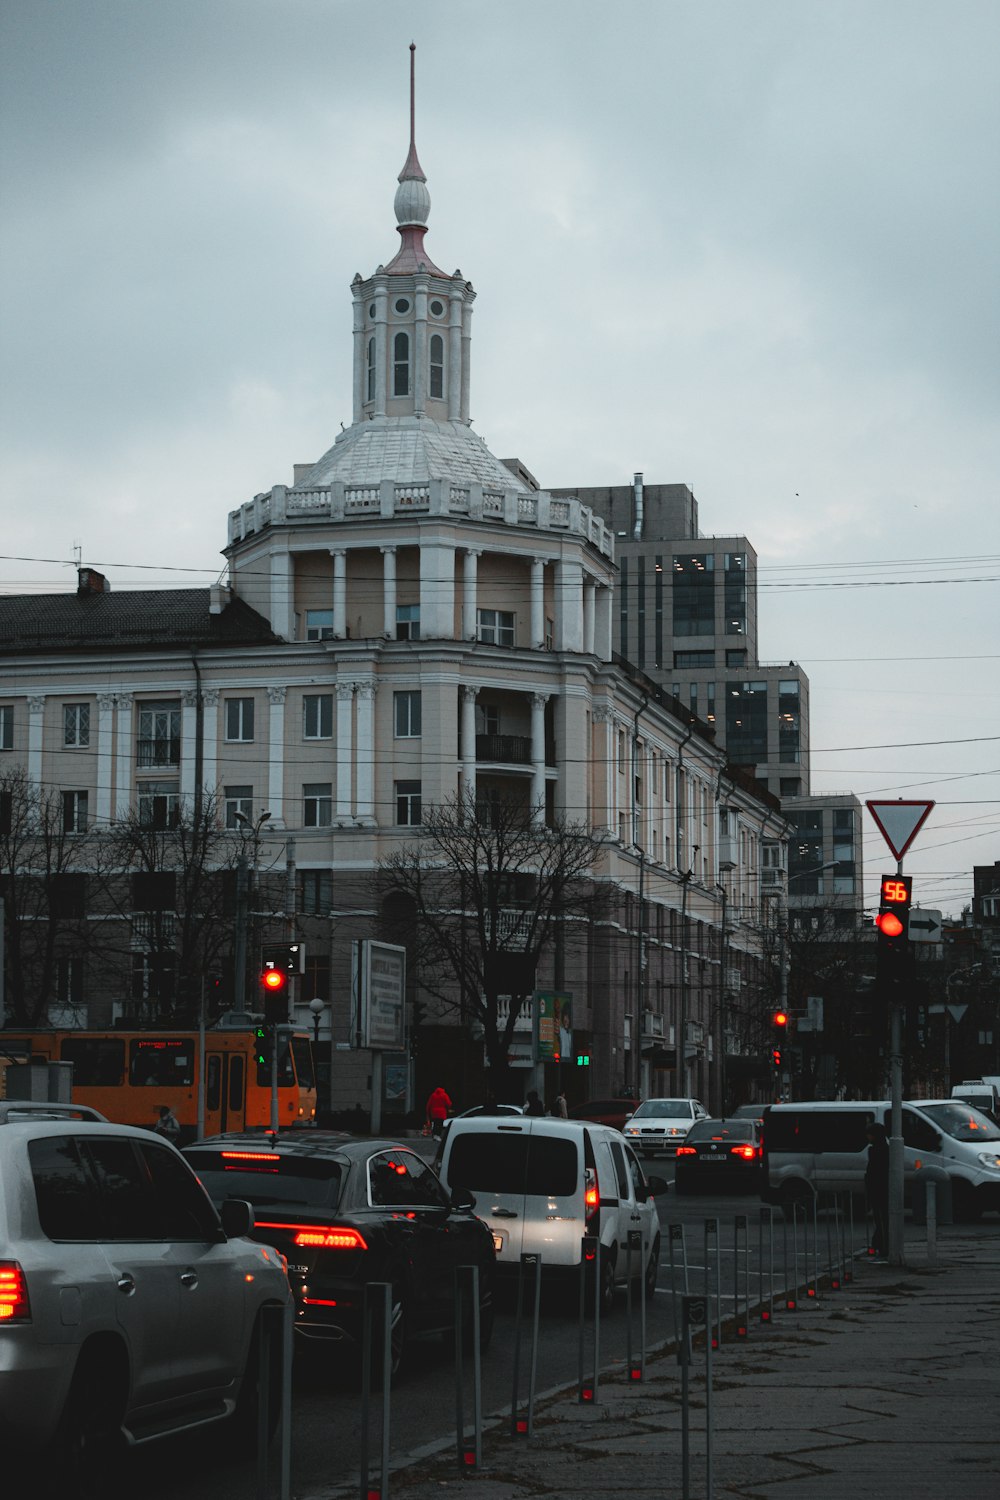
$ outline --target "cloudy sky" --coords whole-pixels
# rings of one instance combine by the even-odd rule
[[[813,789],[938,799],[908,864],[921,903],[957,914],[971,893],[971,866],[1000,858],[1000,561],[997,325],[1000,5],[990,0],[539,0],[3,0],[0,283],[3,304],[0,590],[68,590],[75,546],[120,589],[207,582],[220,571],[228,511],[324,452],[350,414],[351,277],[391,258],[397,243],[391,202],[407,145],[408,42],[418,43],[418,146],[433,200],[428,252],[475,283],[473,420],[496,455],[521,457],[544,486],[626,483],[637,469],[651,482],[688,482],[697,494],[705,533],[746,532],[761,557],[762,658],[802,661],[812,680]],[[869,893],[889,858],[873,828],[865,843]]]

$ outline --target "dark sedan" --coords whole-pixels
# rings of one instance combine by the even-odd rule
[[[763,1180],[761,1133],[756,1121],[749,1119],[709,1119],[695,1122],[681,1145],[676,1148],[675,1189],[681,1194],[702,1190],[759,1193]]]
[[[364,1284],[388,1281],[392,1287],[392,1368],[398,1370],[410,1338],[453,1330],[455,1314],[455,1269],[467,1265],[479,1266],[481,1347],[485,1348],[492,1333],[494,1253],[492,1233],[473,1213],[473,1195],[460,1189],[449,1197],[431,1169],[408,1147],[389,1141],[358,1140],[340,1134],[311,1131],[272,1137],[268,1134],[232,1134],[213,1137],[189,1148],[184,1153],[217,1206],[229,1199],[250,1200],[256,1217],[252,1238],[276,1247],[288,1258],[288,1275],[296,1303],[296,1332],[305,1339],[360,1342]]]

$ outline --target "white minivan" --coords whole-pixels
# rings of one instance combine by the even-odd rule
[[[629,1274],[629,1233],[640,1232],[641,1254],[632,1253],[631,1276],[645,1275],[647,1290],[655,1288],[660,1242],[659,1222],[654,1196],[667,1190],[664,1179],[645,1176],[637,1158],[617,1130],[596,1123],[544,1117],[495,1118],[455,1118],[444,1146],[438,1174],[449,1191],[467,1187],[476,1197],[476,1214],[492,1228],[499,1270],[517,1270],[522,1254],[539,1254],[544,1273],[579,1271],[585,1234],[599,1238],[602,1301],[610,1305],[616,1288]]]
[[[865,1127],[874,1119],[890,1129],[891,1105],[884,1101],[816,1101],[773,1105],[765,1111],[763,1129],[765,1183],[764,1196],[788,1209],[796,1200],[804,1201],[814,1192],[863,1192],[868,1144]],[[904,1147],[904,1187],[908,1201],[919,1172],[934,1169],[946,1173],[951,1183],[953,1210],[956,1218],[973,1218],[985,1211],[1000,1208],[1000,1129],[988,1116],[959,1100],[905,1100],[901,1109]]]

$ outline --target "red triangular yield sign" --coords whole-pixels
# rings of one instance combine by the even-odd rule
[[[897,860],[901,860],[935,805],[934,801],[905,801],[901,799],[893,801],[867,801],[866,805],[890,850]]]

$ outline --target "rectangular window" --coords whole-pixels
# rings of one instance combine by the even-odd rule
[[[176,873],[171,871],[148,871],[133,874],[130,883],[132,910],[137,913],[170,912],[174,910],[176,905]]]
[[[184,1038],[161,1037],[156,1039],[148,1038],[134,1038],[130,1045],[129,1067],[130,1081],[133,1086],[192,1086],[194,1079],[194,1043]]]
[[[394,733],[396,738],[412,738],[421,736],[421,691],[396,691],[394,695],[394,718],[395,724]]]
[[[63,872],[53,875],[51,882],[49,896],[50,911],[52,916],[61,919],[83,919],[86,909],[86,875],[82,873],[71,873]]]
[[[156,952],[132,952],[131,957],[131,1001],[136,1005],[151,1003],[154,1007],[173,1003],[176,991],[176,958],[173,953],[161,950]]]
[[[165,781],[150,781],[138,783],[138,808],[140,825],[145,828],[162,829],[176,827],[179,820],[180,809],[179,786],[177,782]]]
[[[83,833],[87,830],[88,818],[88,792],[84,790],[63,791],[62,797],[63,803],[63,830],[67,833]]]
[[[8,704],[0,705],[0,750],[9,750],[13,748],[13,704]]]
[[[715,683],[708,683],[706,686],[706,707],[705,718],[707,723],[714,724],[716,719],[715,708],[715,700],[716,690]]]
[[[60,1044],[60,1061],[73,1063],[73,1086],[91,1087],[102,1086],[119,1086],[124,1082],[125,1045],[123,1040],[104,1038],[65,1037]]]
[[[545,651],[551,651],[554,649],[554,622],[551,618],[546,618],[545,625]]]
[[[64,732],[64,747],[89,747],[90,708],[88,703],[63,704]]]
[[[421,781],[396,781],[395,786],[396,810],[396,823],[400,826],[418,826],[421,821]]]
[[[492,705],[482,705],[480,710],[482,717],[483,733],[490,736],[496,736],[500,734],[500,711],[498,706]]]
[[[406,640],[416,641],[420,639],[420,604],[397,605],[396,612],[396,638],[401,641]]]
[[[304,697],[304,738],[309,739],[332,739],[333,727],[333,694],[312,695],[307,693]]]
[[[322,784],[306,784],[303,788],[303,823],[305,827],[330,827],[332,822],[332,787],[330,783]]]
[[[673,556],[673,632],[675,636],[713,635],[715,628],[714,556],[710,554],[684,555]]]
[[[726,649],[726,668],[739,668],[746,665],[747,653],[745,649]]]
[[[779,795],[782,797],[792,797],[800,795],[801,780],[797,777],[781,777],[779,784]]]
[[[479,609],[477,613],[478,623],[478,637],[481,643],[502,646],[512,647],[515,643],[515,617],[513,612],[485,609]]]
[[[724,608],[725,618],[725,633],[741,635],[746,633],[747,613],[746,568],[746,554],[725,554]]]
[[[180,763],[181,708],[179,702],[146,702],[139,706],[139,732],[137,746],[137,763],[139,767],[174,766]]]
[[[686,669],[713,668],[715,664],[715,654],[713,650],[699,650],[685,651],[674,651],[673,662],[675,669]]]
[[[227,786],[225,788],[225,825],[227,829],[238,829],[241,825],[241,820],[237,817],[237,813],[249,823],[252,819],[252,806],[253,788],[249,785]]]
[[[332,639],[334,634],[332,609],[312,609],[306,611],[306,640],[313,641]]]
[[[312,915],[328,915],[333,905],[333,879],[332,870],[300,870],[300,909],[303,914]]]
[[[732,761],[746,764],[767,762],[767,682],[730,682],[727,687],[726,740],[727,753]]]
[[[254,738],[254,700],[250,697],[225,699],[225,739],[229,742],[252,742]]]

